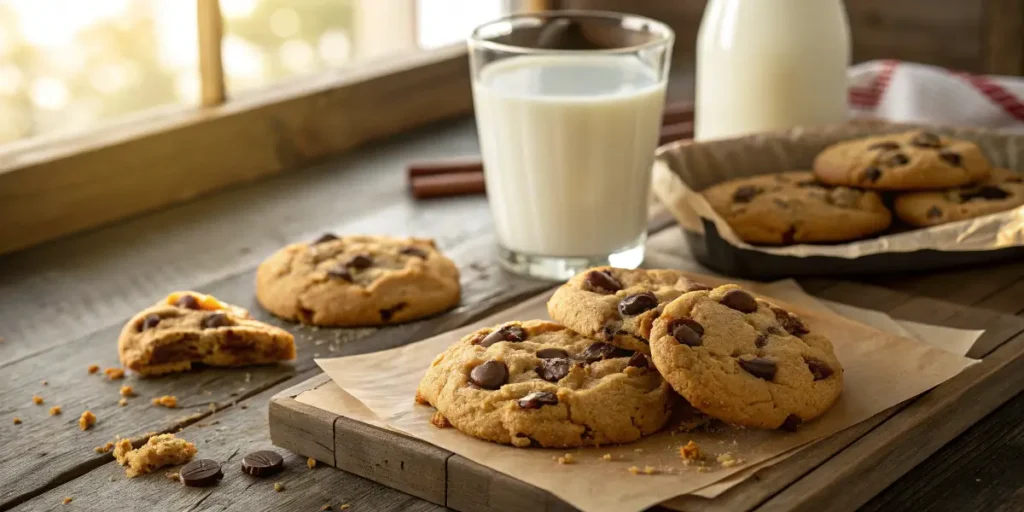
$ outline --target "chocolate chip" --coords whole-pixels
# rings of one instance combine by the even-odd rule
[[[762,358],[755,358],[753,359],[737,359],[738,364],[745,370],[753,376],[769,381],[773,380],[777,370],[777,365],[773,360]]]
[[[669,333],[680,343],[692,347],[700,346],[703,343],[701,339],[704,332],[703,326],[696,321],[688,318],[681,318],[672,321],[668,327]]]
[[[885,154],[880,157],[880,160],[882,164],[888,167],[893,167],[902,166],[907,164],[911,161],[906,155],[900,152],[892,152],[894,153]]]
[[[815,381],[826,379],[831,376],[834,372],[831,367],[824,363],[815,359],[811,359],[805,358],[805,362],[813,376]]]
[[[498,389],[506,383],[509,375],[508,370],[505,364],[499,361],[489,360],[473,368],[470,374],[470,381],[474,384],[483,389],[494,390]]]
[[[809,332],[800,319],[795,315],[783,309],[775,307],[771,307],[771,309],[774,313],[778,322],[779,322],[786,331],[795,336],[800,336],[808,333]]]
[[[763,192],[762,188],[750,185],[745,185],[737,188],[732,197],[733,202],[740,203],[748,203],[755,197]]]
[[[401,249],[399,252],[404,255],[416,257],[423,259],[427,259],[429,254],[425,251],[416,247],[409,246]]]
[[[941,138],[936,134],[931,132],[923,131],[914,136],[910,143],[916,146],[927,148],[937,148],[941,147]]]
[[[489,347],[495,343],[504,341],[509,342],[519,342],[523,341],[527,338],[527,334],[523,328],[517,325],[512,324],[503,326],[493,331],[484,337],[479,343],[480,346]]]
[[[942,210],[937,206],[932,205],[927,211],[925,216],[929,219],[936,219],[942,217]]]
[[[262,477],[275,474],[283,470],[284,464],[283,457],[276,452],[269,450],[261,450],[249,454],[244,457],[241,464],[243,472],[256,477]]]
[[[175,302],[174,306],[190,309],[197,310],[201,309],[199,302],[193,295],[189,294],[185,294],[178,298]]]
[[[1005,199],[1011,195],[1009,193],[997,186],[991,185],[986,185],[976,190],[961,192],[961,200],[965,202],[971,200],[978,198],[989,200],[994,200]]]
[[[371,267],[373,264],[373,260],[372,256],[365,254],[358,254],[351,257],[343,266],[359,269],[363,269]]]
[[[585,280],[592,290],[597,291],[602,291],[605,293],[613,293],[622,289],[622,285],[606,270],[595,270],[588,273]]]
[[[190,462],[180,469],[178,473],[180,481],[186,486],[193,487],[207,487],[215,484],[223,478],[223,473],[219,462],[209,459],[198,459]]]
[[[644,292],[627,296],[619,303],[618,308],[621,315],[628,316],[635,316],[647,311],[657,308],[659,302],[656,296],[650,292]]]
[[[728,307],[743,313],[751,313],[757,311],[758,307],[756,300],[748,293],[742,290],[735,289],[727,292],[719,302]]]
[[[551,382],[556,383],[569,374],[570,367],[571,363],[569,359],[559,358],[543,359],[540,364],[535,370],[541,379]]]
[[[949,151],[940,152],[939,157],[943,160],[954,166],[960,166],[962,161],[961,155],[957,153]]]
[[[582,357],[586,362],[590,363],[605,359],[630,356],[632,352],[604,342],[596,342],[592,344],[583,352]]]
[[[1006,184],[1007,183],[1020,183],[1024,182],[1024,178],[1017,176],[1013,176],[1005,179]]]
[[[379,310],[382,322],[386,322],[390,321],[394,314],[405,308],[408,304],[404,302],[400,302],[388,308],[384,308]]]
[[[873,144],[867,148],[869,150],[876,150],[885,151],[899,149],[901,144],[893,141],[883,141]]]
[[[797,230],[796,225],[791,225],[786,231],[782,233],[781,238],[782,243],[786,245],[791,245],[795,243],[795,238]]]
[[[333,268],[327,271],[327,275],[331,278],[340,279],[351,282],[353,281],[352,275],[347,268],[343,266],[338,266],[340,267]]]
[[[627,366],[635,367],[640,368],[647,368],[650,366],[650,362],[645,354],[637,352],[628,360]]]
[[[212,328],[224,327],[233,325],[233,323],[227,315],[223,313],[213,313],[206,316],[201,320],[201,327],[205,329]]]
[[[873,182],[877,181],[882,175],[881,169],[875,167],[871,167],[864,170],[862,174],[862,181],[867,180],[865,181]]]
[[[804,422],[800,417],[793,414],[789,414],[779,428],[783,430],[791,432],[795,432],[799,426]]]
[[[154,314],[148,314],[143,320],[141,324],[140,331],[142,331],[154,328],[160,323],[161,319],[160,315]]]
[[[768,338],[766,335],[762,334],[755,339],[755,347],[758,348],[762,348],[767,344]]]
[[[557,348],[545,348],[537,351],[536,354],[537,357],[543,359],[553,359],[558,358],[569,359],[569,354],[565,350]]]
[[[531,393],[518,400],[518,405],[524,409],[538,409],[545,405],[558,405],[558,398],[554,393],[543,391]]]
[[[313,242],[313,245],[316,245],[340,239],[336,235],[329,233],[325,233]]]
[[[711,290],[712,287],[700,282],[694,281],[688,281],[686,285],[682,289],[687,293],[695,291],[702,291]]]

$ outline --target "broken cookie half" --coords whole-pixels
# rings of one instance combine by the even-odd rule
[[[122,365],[142,375],[153,375],[190,370],[193,363],[217,366],[237,366],[272,363],[296,358],[294,337],[287,331],[253,319],[245,309],[222,302],[211,296],[189,291],[171,293],[167,298],[135,315],[123,328],[119,338],[119,354]]]

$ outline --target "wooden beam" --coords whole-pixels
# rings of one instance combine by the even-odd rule
[[[207,107],[223,104],[226,98],[221,44],[223,35],[223,22],[219,4],[219,0],[197,0],[197,8],[199,48],[199,58],[202,106]]]
[[[991,74],[1013,75],[1017,76],[1024,75],[1024,0],[985,0],[982,25],[984,72]]]

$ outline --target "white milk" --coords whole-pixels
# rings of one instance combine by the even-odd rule
[[[842,122],[847,116],[847,83],[846,70],[850,62],[850,38],[846,16],[841,0],[712,0],[706,8],[698,35],[695,116],[695,136],[699,141],[804,125],[809,126]]]
[[[605,256],[634,245],[645,230],[651,166],[658,139],[665,84],[633,55],[572,56],[552,55],[512,57],[486,66],[481,71],[473,91],[488,194],[499,242],[506,248],[523,254],[564,257]]]

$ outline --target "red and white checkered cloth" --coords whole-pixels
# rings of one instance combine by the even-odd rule
[[[890,60],[865,62],[851,67],[849,73],[851,113],[853,117],[873,117],[893,121],[980,127],[1024,133],[1024,79],[1017,77],[975,75],[933,66]]]

